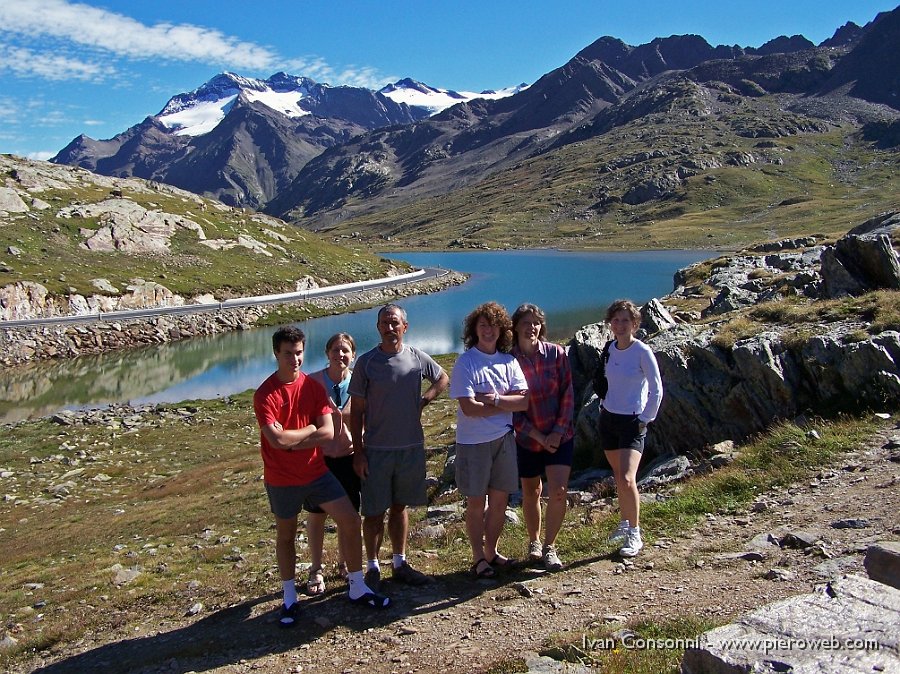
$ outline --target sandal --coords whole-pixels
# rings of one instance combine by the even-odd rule
[[[475,579],[490,578],[495,577],[496,573],[494,569],[484,558],[479,558],[470,568],[470,572]],[[481,564],[487,565],[480,572],[478,569]]]
[[[511,558],[504,557],[498,553],[493,559],[488,562],[494,569],[505,571],[512,570],[518,566],[518,561]]]
[[[296,624],[300,605],[298,602],[294,602],[289,608],[282,603],[279,619],[279,627],[284,628],[291,628]]]
[[[352,603],[357,604],[364,605],[374,609],[384,609],[390,606],[391,601],[388,597],[370,592],[368,592],[357,598],[348,597]]]
[[[307,583],[307,593],[311,595],[316,595],[323,594],[326,588],[324,578],[321,567],[318,567],[309,569],[309,575]]]

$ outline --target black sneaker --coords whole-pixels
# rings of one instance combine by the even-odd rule
[[[371,568],[366,571],[364,578],[364,581],[366,585],[372,592],[377,594],[379,592],[381,583],[381,574],[379,568]]]
[[[393,567],[392,580],[403,583],[415,586],[419,586],[424,585],[430,582],[430,577],[410,566],[405,560],[400,567]]]

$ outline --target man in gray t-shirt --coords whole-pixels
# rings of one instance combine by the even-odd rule
[[[402,343],[408,324],[405,311],[397,305],[387,304],[378,313],[377,328],[381,337],[380,344],[358,358],[349,386],[351,398],[350,428],[354,447],[354,468],[361,479],[361,512],[363,516],[363,535],[368,561],[366,583],[376,593],[380,580],[379,552],[384,535],[384,514],[389,511],[388,530],[393,552],[393,580],[416,585],[427,583],[429,578],[411,567],[406,560],[406,545],[408,534],[408,506],[426,505],[424,435],[421,422],[421,409],[448,388],[449,377],[435,361],[421,350]],[[432,384],[423,394],[421,390],[423,378]]]

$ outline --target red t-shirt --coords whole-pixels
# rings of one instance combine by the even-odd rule
[[[282,383],[275,372],[253,394],[254,409],[260,428],[278,421],[284,430],[304,428],[321,416],[330,415],[332,411],[326,392],[321,385],[301,372],[297,380],[289,383]],[[272,447],[261,432],[261,453],[264,465],[264,478],[266,483],[273,486],[300,486],[320,478],[327,470],[320,447],[288,451]]]

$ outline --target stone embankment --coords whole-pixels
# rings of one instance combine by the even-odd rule
[[[150,318],[109,322],[105,321],[74,325],[53,324],[30,327],[0,327],[0,361],[5,365],[14,365],[36,360],[73,357],[153,344],[159,344],[255,327],[260,320],[280,305],[265,305],[177,315],[163,315]],[[411,295],[435,292],[465,282],[465,275],[451,273],[437,279],[408,283],[394,287],[350,292],[340,296],[305,299],[304,304],[329,311],[338,312],[352,305],[378,304]]]

